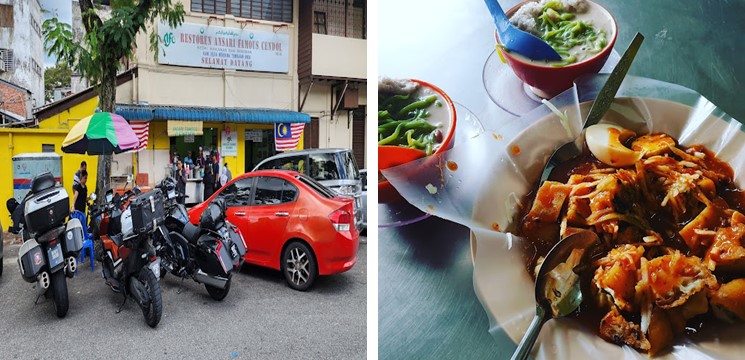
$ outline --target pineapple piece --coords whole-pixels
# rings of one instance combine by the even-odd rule
[[[614,302],[618,308],[624,311],[631,311],[635,308],[634,301],[636,294],[635,287],[637,283],[637,271],[640,267],[640,261],[645,251],[643,246],[635,246],[627,244],[613,249],[604,257],[595,263],[600,266],[594,271],[593,284],[599,289],[603,290],[608,293],[613,297]]]
[[[564,203],[568,195],[571,190],[571,186],[552,181],[546,181],[538,190],[532,207],[527,216],[531,221],[548,222],[557,222]]]
[[[732,226],[718,229],[714,238],[713,243],[706,254],[704,261],[712,271],[716,270],[728,272],[745,272],[745,249],[742,245],[742,239],[745,234],[745,224],[740,223],[736,223]]]
[[[712,308],[716,316],[720,319],[730,322],[741,321],[745,320],[745,279],[742,278],[733,280],[725,284],[721,285],[717,291],[713,291],[710,295]]]
[[[680,230],[679,233],[694,254],[702,255],[711,244],[712,238],[711,236],[702,236],[696,232],[696,230],[715,229],[719,224],[723,215],[722,211],[713,205],[708,206],[691,221]]]

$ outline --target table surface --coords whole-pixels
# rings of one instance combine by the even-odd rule
[[[516,346],[503,334],[488,334],[488,319],[473,291],[468,229],[440,219],[431,218],[407,227],[379,229],[379,357],[384,358],[508,358]],[[745,121],[745,104],[736,90],[745,87],[745,66],[739,58],[745,49],[742,36],[745,32],[745,0],[719,1],[628,0],[624,1],[596,0],[614,14],[620,29],[616,49],[622,52],[638,30],[647,37],[629,73],[683,85],[699,92],[734,118]],[[492,21],[481,0],[458,1],[384,0],[379,2],[379,74],[383,76],[424,79],[439,86],[456,101],[467,107],[489,128],[495,128],[512,117],[490,100],[482,84],[482,68],[494,46]],[[504,8],[512,7],[517,1],[502,0]],[[384,205],[379,205],[379,213],[385,211]]]

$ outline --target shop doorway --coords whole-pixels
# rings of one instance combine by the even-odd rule
[[[274,134],[273,130],[249,129],[251,130],[246,130],[246,135],[245,147],[246,151],[245,162],[245,171],[248,172],[252,170],[258,163],[267,158],[276,154],[274,139]]]

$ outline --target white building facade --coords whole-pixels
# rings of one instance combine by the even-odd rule
[[[43,61],[44,57],[41,27],[43,20],[39,0],[0,0],[0,79],[24,88],[31,92],[31,107],[38,107],[44,105],[44,74]],[[9,101],[7,98],[2,101]]]

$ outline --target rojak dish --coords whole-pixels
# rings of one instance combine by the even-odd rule
[[[618,126],[601,124],[589,127],[585,134],[586,149],[583,155],[556,167],[547,181],[538,185],[527,195],[519,214],[516,233],[526,239],[524,250],[527,269],[534,277],[544,257],[557,241],[577,231],[590,230],[597,233],[602,242],[592,254],[591,267],[580,275],[584,299],[574,316],[608,342],[629,346],[652,355],[667,351],[685,335],[695,342],[696,335],[716,326],[745,320],[745,248],[741,245],[745,234],[745,198],[733,181],[733,169],[702,145],[682,146],[672,137],[663,133],[640,135]]]

